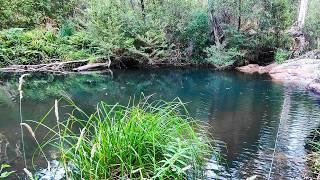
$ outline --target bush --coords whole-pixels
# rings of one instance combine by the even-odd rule
[[[59,36],[61,37],[65,37],[74,35],[76,30],[75,29],[72,23],[70,22],[64,22],[66,23],[62,24],[59,30]]]
[[[67,176],[76,179],[80,178],[89,179],[169,179],[185,179],[189,176],[194,178],[203,176],[203,169],[206,162],[206,158],[212,155],[213,150],[210,145],[210,141],[202,126],[193,119],[181,114],[184,109],[183,105],[180,101],[168,102],[158,101],[151,103],[142,100],[140,103],[131,106],[109,105],[103,102],[98,105],[96,110],[93,114],[88,115],[76,107],[74,114],[70,115],[67,121],[59,124],[51,143],[60,150],[61,156],[61,162],[73,165],[75,169]],[[73,129],[81,127],[82,131],[78,134],[74,133]]]
[[[46,63],[53,59],[66,60],[72,60],[91,57],[96,55],[95,47],[89,39],[88,35],[78,32],[70,36],[66,36],[66,31],[63,37],[56,34],[52,31],[47,31],[43,29],[39,28],[32,30],[27,30],[18,28],[11,29],[0,31],[0,67],[6,66],[12,64],[33,64]]]
[[[145,11],[141,12],[141,4],[135,1],[123,1],[117,0],[113,1],[105,0],[95,0],[89,2],[87,14],[86,15],[88,24],[87,28],[97,42],[99,42],[101,49],[98,51],[107,56],[119,56],[118,52],[125,52],[131,56],[134,57],[146,58],[151,63],[158,60],[161,61],[168,59],[171,61],[176,57],[170,58],[171,50],[183,51],[190,41],[194,41],[197,51],[202,52],[200,49],[205,47],[207,36],[208,24],[206,11],[197,9],[201,6],[193,0],[157,1],[145,1]]]
[[[79,0],[52,0],[48,1],[38,0],[0,0],[0,29],[9,28],[14,28],[21,27],[26,28],[35,27],[41,24],[43,19],[46,17],[61,22],[69,17],[72,17],[77,4],[79,4]]]
[[[212,64],[218,68],[218,69],[222,69],[227,68],[233,65],[238,61],[241,56],[243,56],[241,52],[235,48],[226,49],[221,45],[214,45],[205,49],[205,51],[207,54],[206,62]]]
[[[277,49],[275,55],[275,62],[279,64],[280,64],[282,63],[290,57],[291,53],[290,51],[282,49]]]
[[[185,28],[181,35],[182,42],[184,42],[185,46],[188,46],[190,42],[194,45],[192,54],[194,54],[198,55],[202,53],[204,49],[208,46],[209,42],[208,35],[209,30],[208,17],[208,13],[205,11],[198,11],[194,13],[193,12],[190,22],[186,23]]]
[[[306,22],[303,30],[306,35],[307,33],[310,49],[320,49],[320,12],[318,7],[320,6],[320,1],[318,0],[310,0],[310,3],[308,7],[308,11],[306,19]]]

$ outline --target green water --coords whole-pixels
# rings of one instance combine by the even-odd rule
[[[117,70],[112,73],[74,74],[59,75],[47,74],[33,74],[27,77],[24,86],[24,98],[22,104],[23,119],[38,121],[53,105],[55,99],[64,96],[71,98],[76,104],[88,112],[92,112],[98,102],[103,101],[110,103],[119,103],[126,104],[129,99],[138,99],[142,92],[145,96],[152,95],[156,99],[172,100],[175,96],[188,103],[187,108],[192,116],[208,123],[213,127],[210,132],[218,142],[217,146],[225,159],[220,167],[208,164],[208,170],[209,178],[243,179],[252,175],[256,175],[260,178],[266,178],[269,171],[277,132],[279,129],[279,134],[272,172],[272,179],[302,179],[308,171],[305,158],[306,152],[304,147],[307,137],[313,129],[318,127],[320,122],[320,100],[316,97],[295,86],[272,83],[268,76],[254,75],[247,75],[235,72],[221,72],[204,69],[152,69],[148,70]],[[0,79],[0,163],[7,162],[20,172],[24,165],[21,155],[21,139],[19,121],[19,109],[18,82],[19,74],[1,73]],[[31,164],[31,158],[36,146],[32,138],[27,133],[26,138],[27,162],[29,167]],[[279,123],[285,97],[290,100],[286,106],[288,113],[283,122]],[[46,120],[47,124],[55,125],[54,118],[51,113]],[[46,134],[44,130],[39,129],[36,134],[40,139]],[[70,107],[61,107],[61,114],[70,112]],[[43,164],[40,157],[36,157],[37,168]],[[16,174],[15,178],[22,178]]]

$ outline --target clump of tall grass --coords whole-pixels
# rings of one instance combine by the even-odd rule
[[[319,139],[320,133],[319,131],[315,131],[314,134],[314,138],[310,141],[308,142],[307,146],[310,151],[311,149],[311,151],[308,157],[309,165],[311,166],[311,170],[313,174],[313,175],[316,179],[320,179],[320,143]]]
[[[172,102],[157,101],[149,103],[145,100],[133,105],[123,106],[118,104],[114,105],[109,105],[103,102],[97,105],[96,111],[89,115],[85,113],[75,106],[75,109],[66,122],[58,122],[58,126],[56,131],[52,130],[55,134],[51,141],[46,142],[57,148],[60,152],[61,161],[67,166],[71,164],[74,170],[68,171],[66,176],[70,178],[80,179],[117,179],[121,178],[132,179],[184,179],[190,177],[195,178],[204,176],[204,168],[208,157],[212,155],[213,150],[210,139],[205,131],[204,127],[194,120],[186,115],[183,103],[179,99]],[[56,116],[59,121],[58,111],[55,111]],[[76,133],[74,133],[77,128],[81,129]]]

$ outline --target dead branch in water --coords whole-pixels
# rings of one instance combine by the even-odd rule
[[[0,68],[0,71],[9,72],[58,72],[73,71],[73,69],[83,66],[88,64],[89,60],[85,59],[86,60],[79,60],[63,62],[57,62],[45,64],[29,65],[12,65],[5,68]]]

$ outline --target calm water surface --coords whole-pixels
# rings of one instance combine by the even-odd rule
[[[48,75],[34,74],[26,78],[26,83],[24,87],[25,95],[22,106],[24,119],[39,121],[43,116],[53,105],[55,99],[64,96],[69,96],[78,105],[86,111],[91,112],[99,101],[105,101],[109,103],[121,103],[126,104],[130,98],[139,96],[142,92],[146,95],[154,94],[154,98],[170,100],[179,96],[184,102],[188,102],[187,108],[192,116],[208,123],[213,127],[212,134],[218,142],[219,147],[225,160],[221,166],[208,165],[208,174],[214,179],[244,179],[253,175],[257,175],[259,179],[266,179],[270,170],[272,156],[278,130],[279,132],[272,171],[272,179],[302,179],[308,175],[308,169],[306,165],[306,157],[305,142],[313,129],[318,128],[320,124],[320,99],[306,92],[302,89],[283,84],[277,84],[270,81],[269,77],[257,75],[247,75],[235,72],[219,72],[203,69],[155,69],[151,70],[121,70],[113,71],[113,74],[88,74]],[[21,139],[19,121],[19,98],[17,89],[19,74],[11,74],[1,73],[0,78],[0,164],[6,162],[13,166],[13,170],[20,170],[25,166],[21,157]],[[30,136],[26,135],[27,164],[31,166],[31,161],[36,145]],[[51,113],[45,122],[54,124],[54,118]],[[39,129],[36,133],[39,138],[44,136],[46,131]],[[70,112],[69,107],[61,107],[61,114]],[[18,172],[15,178],[21,178]]]

